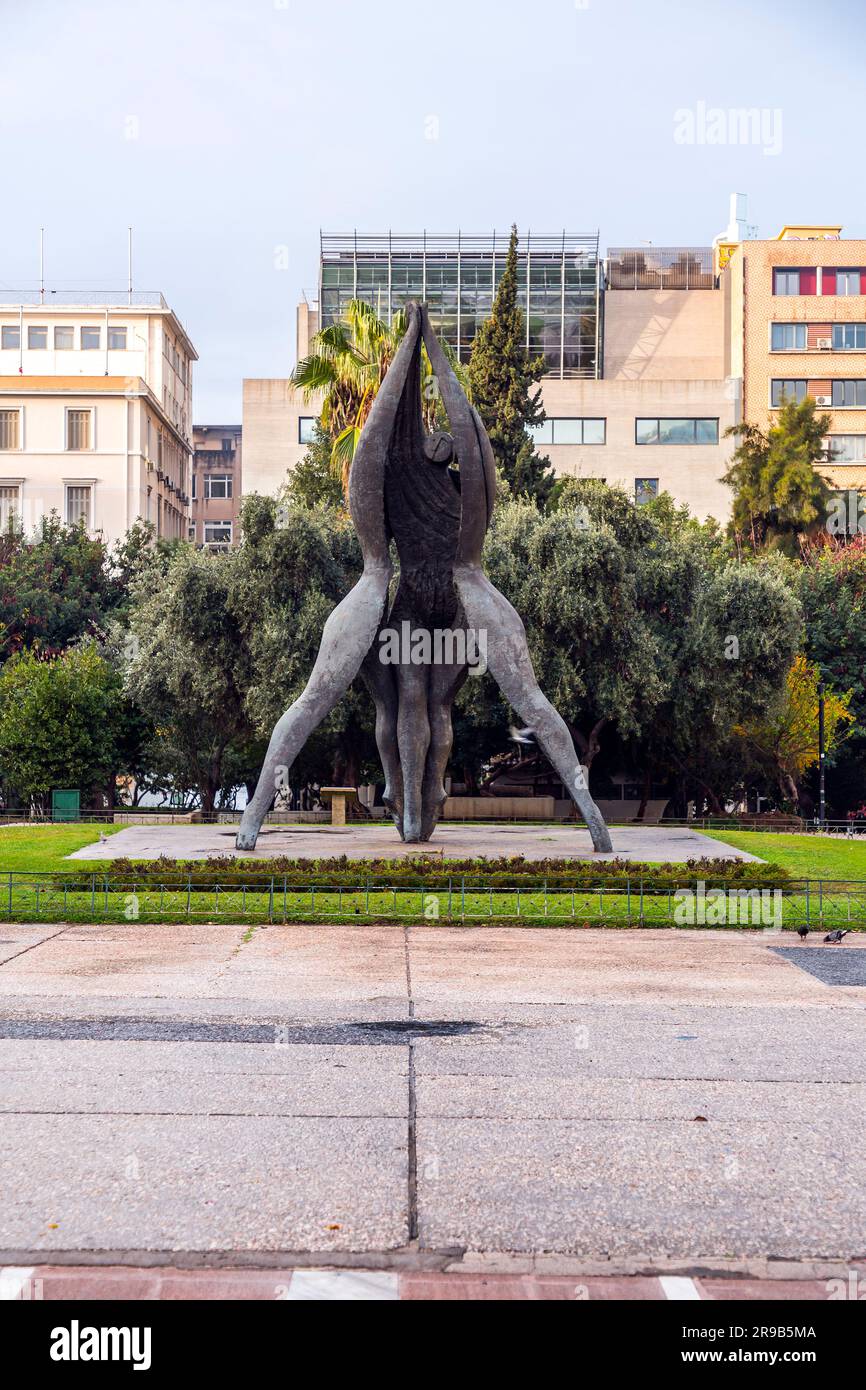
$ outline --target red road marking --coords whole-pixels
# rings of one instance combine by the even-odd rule
[[[274,1300],[286,1298],[294,1270],[194,1270],[165,1268],[34,1266],[31,1278],[16,1297],[45,1299],[142,1301],[161,1300]],[[604,1276],[522,1275],[473,1273],[401,1272],[398,1279],[399,1299],[437,1301],[535,1301],[662,1300],[666,1297],[658,1278],[651,1276]],[[827,1300],[829,1292],[826,1280],[738,1279],[702,1276],[694,1279],[702,1298],[716,1301],[791,1300]]]

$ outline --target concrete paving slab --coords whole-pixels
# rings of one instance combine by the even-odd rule
[[[669,1121],[714,1125],[741,1121],[751,1115],[755,1126],[802,1121],[827,1128],[833,1126],[842,1111],[866,1115],[866,1081],[852,1084],[824,1083],[647,1080],[636,1086],[634,1078],[547,1076],[461,1076],[451,1073],[440,1076],[418,1075],[416,1083],[418,1113],[430,1118],[489,1119],[533,1119],[664,1122]]]
[[[238,859],[270,859],[283,856],[300,859],[326,859],[345,855],[351,858],[404,858],[417,852],[417,847],[402,844],[394,826],[376,824],[340,829],[310,826],[266,827],[261,834],[255,851],[236,851],[234,845],[237,828],[222,825],[130,826],[111,836],[108,841],[91,844],[71,854],[68,858],[103,862],[122,858],[203,860],[215,855],[237,854]],[[619,858],[647,862],[683,862],[692,859],[756,860],[755,856],[690,829],[653,826],[611,827],[612,854],[595,855],[587,829],[574,823],[550,826],[444,823],[438,826],[429,848],[442,848],[446,858],[521,856],[529,859],[566,858],[594,860]]]
[[[752,1082],[837,1083],[866,1081],[866,1012],[863,1007],[834,1010],[767,1008],[722,1009],[693,1006],[628,1008],[618,1005],[583,1006],[568,1019],[548,1023],[535,1011],[509,1011],[509,1022],[500,1021],[500,1038],[494,1042],[489,1034],[450,1040],[422,1039],[414,1047],[417,1076],[511,1076],[522,1078],[632,1079],[636,1087],[655,1080],[719,1080]]]
[[[808,1250],[830,1258],[866,1250],[866,1159],[859,1145],[860,1119],[825,1130],[810,1125],[733,1123],[710,1125],[671,1123],[457,1120],[418,1118],[419,1238],[430,1246],[458,1245],[477,1250],[557,1251],[586,1256],[616,1256],[645,1252],[655,1257],[691,1257],[709,1251],[738,1256],[796,1257]]]
[[[405,1119],[408,1105],[406,1048],[304,1047],[162,1043],[20,1042],[0,1041],[0,1113],[167,1115],[188,1116],[381,1117]]]
[[[406,1124],[401,1120],[161,1116],[155,1115],[5,1115],[0,1140],[0,1205],[3,1248],[46,1252],[132,1249],[162,1251],[385,1250],[405,1245],[407,1238]]]
[[[631,1005],[650,999],[659,1004],[701,1003],[723,1005],[781,1003],[826,1003],[826,984],[793,966],[789,957],[769,948],[791,940],[790,934],[731,931],[692,931],[680,929],[639,929],[615,931],[601,929],[414,926],[409,929],[413,991],[419,1011],[438,1012],[454,1003],[463,1012],[469,1000],[474,1007],[524,1004],[613,1001]],[[866,935],[847,939],[844,948],[826,947],[826,951],[866,951]],[[849,993],[862,1005],[864,992],[838,989],[833,1002],[843,1003]]]

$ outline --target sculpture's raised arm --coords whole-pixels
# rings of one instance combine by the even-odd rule
[[[448,417],[460,467],[462,517],[460,537],[456,559],[457,564],[480,564],[482,546],[493,508],[495,488],[495,466],[491,448],[481,419],[466,398],[451,365],[432,328],[426,306],[422,306],[421,315],[423,339]]]
[[[421,325],[420,311],[415,303],[407,306],[407,329],[373,404],[364,428],[351,466],[349,488],[349,508],[366,563],[390,567],[385,519],[384,494],[385,468],[397,413],[409,370],[418,347]]]

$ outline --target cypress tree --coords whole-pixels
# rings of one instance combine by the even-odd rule
[[[476,334],[467,372],[473,402],[487,429],[499,468],[513,493],[528,496],[540,507],[547,499],[555,482],[549,460],[537,454],[528,427],[543,423],[545,416],[537,383],[546,370],[545,357],[532,358],[526,350],[526,323],[517,296],[517,226],[512,228],[504,272],[495,295],[491,314]]]

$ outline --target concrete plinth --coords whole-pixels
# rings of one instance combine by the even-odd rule
[[[445,859],[524,857],[528,859],[567,858],[578,860],[620,859],[641,862],[681,862],[699,858],[754,860],[754,856],[693,830],[652,826],[612,828],[613,854],[595,855],[587,829],[575,825],[547,826],[470,824],[440,824],[428,849],[442,850]],[[255,851],[237,852],[238,858],[271,859],[279,857],[318,859],[342,856],[361,859],[402,858],[419,853],[419,846],[403,844],[392,824],[373,824],[361,826],[273,826],[263,828]],[[236,828],[225,825],[161,826],[134,826],[78,851],[69,858],[101,861],[120,858],[155,859],[162,855],[172,858],[193,860],[234,853]]]

